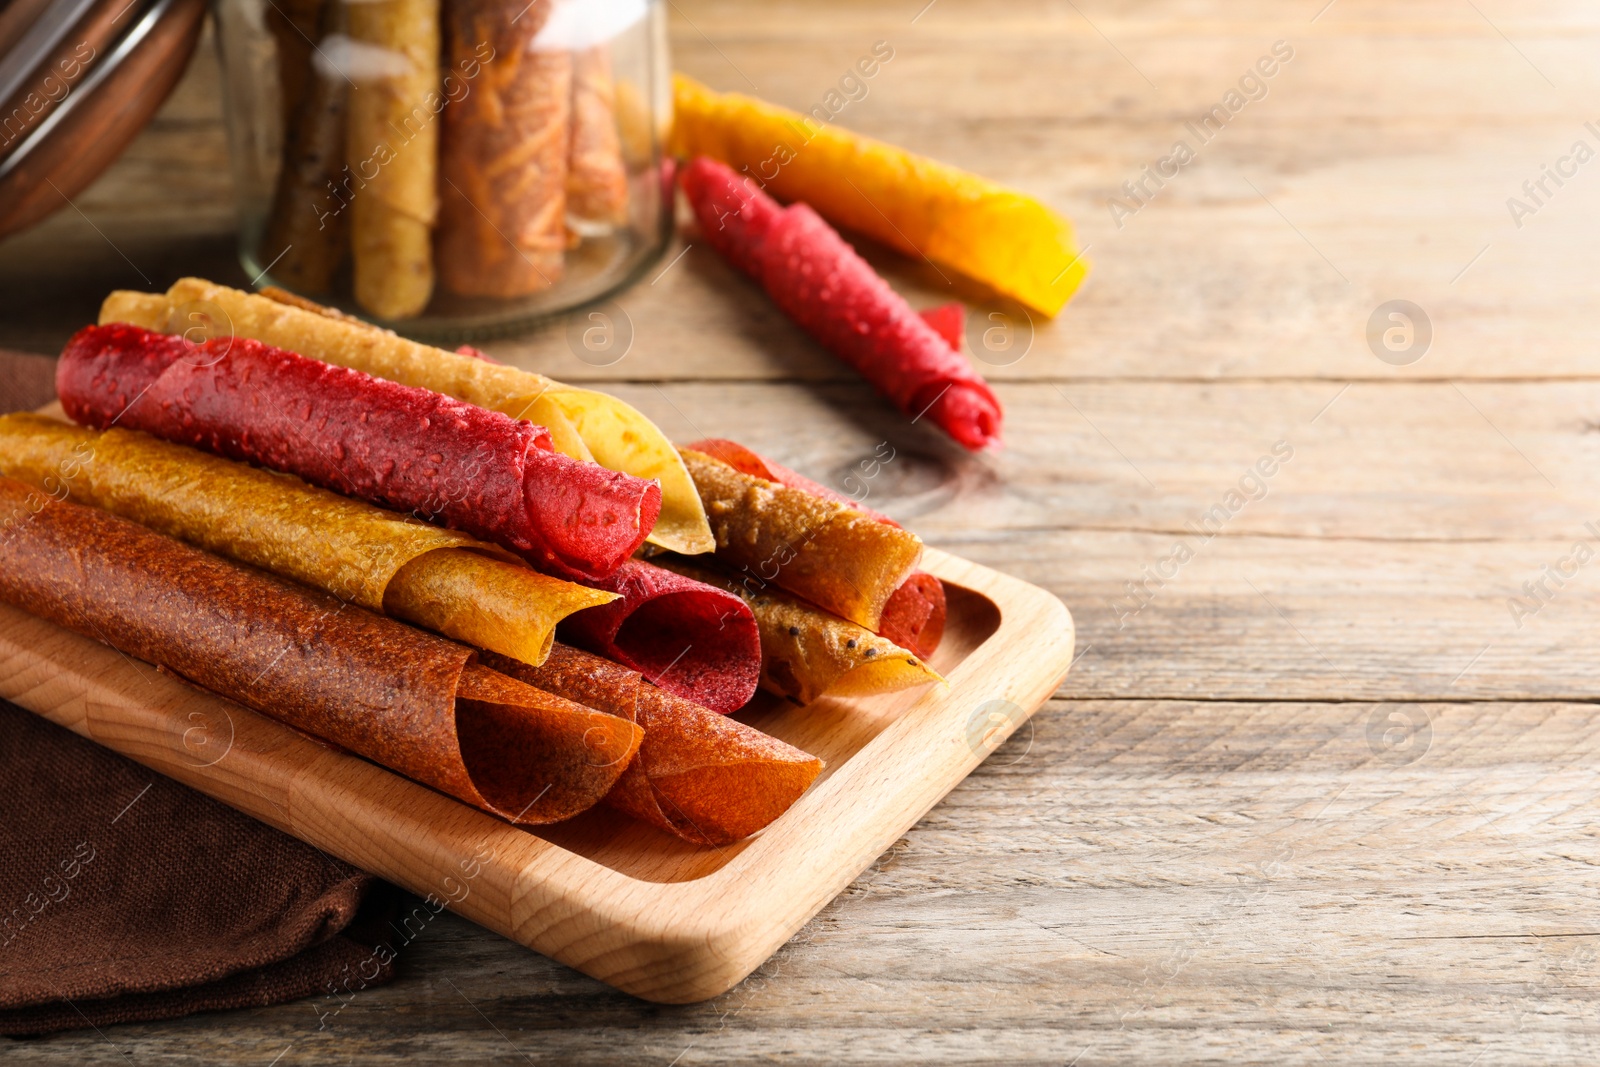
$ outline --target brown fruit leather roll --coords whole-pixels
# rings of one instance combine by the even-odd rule
[[[884,605],[877,633],[924,659],[931,657],[941,643],[947,616],[947,601],[941,581],[925,571],[915,571],[897,588]],[[744,473],[852,507],[879,521],[895,527],[900,526],[894,520],[859,501],[829,488],[770,460],[735,442],[725,439],[705,439],[685,446],[706,454]]]
[[[0,477],[0,600],[177,674],[191,682],[501,817],[529,825],[557,821],[589,808],[608,792],[636,753],[643,734],[635,725],[535,689],[479,665],[470,650],[329,597],[226,562],[113,515],[51,498],[15,480]]]
[[[878,631],[885,605],[921,560],[922,544],[914,534],[871,517],[859,509],[745,473],[712,456],[690,449],[679,449],[702,500],[715,540],[717,561],[760,585],[773,584],[869,630]]]
[[[565,217],[572,65],[570,53],[529,51],[532,40],[549,16],[551,0],[536,0],[525,7],[496,0],[454,0],[445,8],[446,63],[454,68],[473,61],[485,45],[494,49],[469,93],[444,110],[440,163],[441,210],[435,244],[439,278],[442,287],[461,296],[511,298],[542,291],[561,279],[567,242]]]
[[[822,761],[765,733],[646,683],[639,672],[558,643],[540,668],[489,653],[485,662],[534,686],[633,722],[645,731],[639,754],[606,798],[606,804],[686,840],[707,845],[728,845],[763,829],[791,806],[822,770]]]
[[[335,73],[317,71],[311,62],[311,41],[329,38],[338,28],[340,4],[335,0],[302,1],[298,6],[309,12],[309,19],[298,17],[278,35],[283,101],[286,111],[281,164],[265,234],[261,242],[260,259],[269,265],[272,276],[305,292],[328,292],[348,246],[348,219],[342,200],[328,196],[343,166],[348,83]],[[269,25],[287,22],[287,17],[274,6],[268,12]],[[301,53],[299,63],[291,59],[295,52]]]

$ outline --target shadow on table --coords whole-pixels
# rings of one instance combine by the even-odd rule
[[[200,275],[231,285],[248,285],[236,258],[234,232],[174,236],[155,227],[118,227],[103,234],[89,228],[58,225],[54,221],[0,243],[0,292],[6,293],[5,312],[0,318],[0,348],[54,356],[77,328],[95,322],[101,301],[113,289],[163,290],[181,276]]]

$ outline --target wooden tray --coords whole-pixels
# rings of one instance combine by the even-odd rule
[[[522,830],[212,694],[194,689],[112,649],[0,604],[0,696],[547,955],[648,1001],[687,1003],[719,995],[753,971],[966,776],[1055,690],[1071,665],[1074,640],[1072,618],[1058,599],[1039,588],[931,549],[923,566],[946,582],[950,607],[946,638],[934,662],[950,685],[853,700],[825,699],[801,709],[773,699],[738,717],[828,761],[823,777],[782,818],[753,839],[722,849],[694,847],[643,824],[597,809],[565,824]]]

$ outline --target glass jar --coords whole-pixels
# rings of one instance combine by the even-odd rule
[[[670,234],[672,215],[663,141],[670,122],[671,90],[664,17],[659,0],[218,0],[217,16],[232,159],[239,205],[241,261],[256,286],[274,285],[415,337],[461,340],[493,336],[602,297],[635,279],[658,258]]]

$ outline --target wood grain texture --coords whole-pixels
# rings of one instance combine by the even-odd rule
[[[436,1060],[678,1063],[1284,1063],[1589,1064],[1600,1055],[1600,927],[1594,926],[1597,676],[1592,637],[1600,575],[1589,563],[1518,627],[1506,604],[1600,521],[1600,395],[1590,310],[1600,267],[1592,164],[1516,228],[1505,205],[1594,122],[1596,10],[1569,0],[1415,0],[1290,0],[884,4],[676,0],[671,13],[677,65],[704,82],[808,109],[877,38],[897,55],[838,121],[1026,188],[1074,217],[1095,265],[1087,288],[1016,363],[989,367],[1011,416],[1007,452],[974,459],[897,417],[697,244],[660,279],[622,296],[637,341],[613,368],[582,364],[558,323],[495,350],[560,377],[609,382],[679,438],[730,435],[835,485],[883,440],[900,450],[868,498],[954,553],[1047,587],[1073,608],[1083,655],[1057,697],[774,957],[731,993],[692,1008],[646,1006],[448,913],[402,954],[400,982],[351,1001],[300,1004],[11,1045],[8,1061],[61,1064],[134,1057],[192,1064]],[[155,288],[194,271],[236,281],[213,61],[206,47],[156,124],[79,204],[151,281],[74,214],[0,247],[0,281],[17,299],[0,323],[0,343],[45,352],[59,346],[113,284]],[[1118,231],[1105,205],[1279,38],[1297,55],[1181,175]],[[1281,438],[1296,456],[1131,619],[1109,606]],[[1395,297],[1422,304],[1436,329],[1428,355],[1403,368],[1374,359],[1363,334],[1375,305]],[[866,249],[918,306],[943,298],[941,278]]]

